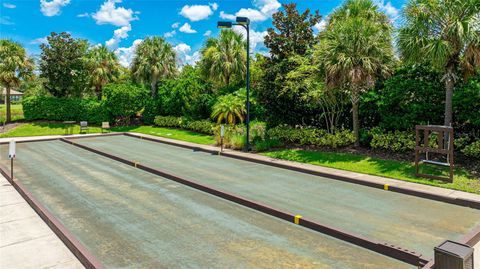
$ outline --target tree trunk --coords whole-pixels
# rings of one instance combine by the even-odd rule
[[[445,104],[445,108],[444,125],[449,127],[452,123],[453,114],[452,103],[453,93],[455,80],[454,82],[454,66],[450,65],[451,66],[447,66],[446,70],[445,81],[446,95]]]
[[[359,100],[358,91],[355,89],[352,94],[352,111],[353,125],[353,129],[354,133],[355,143],[354,142],[355,147],[359,147],[360,146],[359,135],[359,109]]]
[[[151,82],[151,90],[152,98],[155,98],[157,93],[157,80],[155,77]]]
[[[11,121],[11,106],[10,95],[11,89],[8,87],[6,87],[6,94],[5,98],[6,106],[6,123],[12,122]]]
[[[98,99],[100,101],[102,97],[102,89],[100,85],[96,85],[95,87],[95,91]]]

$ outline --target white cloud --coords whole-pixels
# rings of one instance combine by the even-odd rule
[[[143,40],[141,39],[136,39],[132,44],[132,46],[128,47],[122,47],[115,50],[114,52],[118,58],[121,65],[125,67],[129,67],[133,59],[135,51],[137,47]]]
[[[281,5],[277,0],[255,0],[254,3],[256,7],[260,8],[260,11],[265,14],[265,15],[270,16],[274,13],[277,12]]]
[[[214,11],[216,11],[218,8],[218,4],[216,3],[209,3],[209,4],[213,10]]]
[[[382,11],[389,17],[392,22],[394,22],[399,18],[399,14],[400,12],[397,8],[392,5],[390,1],[385,3],[385,1],[383,0],[378,0],[374,2],[379,8]]]
[[[41,11],[43,15],[48,16],[52,16],[59,15],[61,7],[68,5],[70,2],[70,0],[50,0],[52,1],[44,0],[40,0]]]
[[[30,40],[30,44],[40,44],[47,43],[48,41],[46,37],[40,37],[42,38],[37,38],[31,41]]]
[[[15,9],[16,7],[16,5],[9,3],[3,3],[3,7],[10,9]]]
[[[252,29],[250,31],[250,51],[251,55],[258,47],[263,47],[264,45],[264,38],[267,34],[267,31],[264,31],[258,32]],[[240,27],[236,27],[231,29],[235,30],[234,31],[242,35],[244,40],[246,40],[246,34],[244,29]]]
[[[392,5],[391,2],[388,2],[384,7],[386,14],[390,17],[394,17],[392,18],[398,17],[399,13],[399,10]]]
[[[211,35],[212,33],[212,31],[211,30],[207,30],[203,35],[203,36],[207,36],[207,37]]]
[[[323,31],[326,27],[327,25],[327,21],[324,19],[323,19],[312,27],[314,27],[314,29],[315,29],[319,32]]]
[[[248,17],[252,22],[259,21],[259,22],[264,21],[271,17],[271,15],[277,11],[282,5],[276,0],[254,0],[254,4],[257,9],[249,8],[242,8],[234,14],[229,14],[222,11],[220,13],[220,18],[230,20],[234,20],[238,17]]]
[[[76,16],[80,18],[85,17],[89,17],[90,15],[86,12],[84,13],[79,14]]]
[[[236,16],[232,14],[224,13],[226,12],[222,11],[220,13],[220,18],[230,20],[235,20],[236,18]]]
[[[164,35],[163,35],[165,38],[169,38],[174,36],[176,33],[175,29],[174,31],[173,29],[172,31],[164,33]]]
[[[211,6],[209,5],[186,5],[181,9],[180,13],[183,17],[187,18],[191,21],[198,21],[203,20],[209,17],[218,6],[216,3],[213,3],[211,8]],[[212,10],[212,7],[215,9]]]
[[[180,27],[179,31],[182,32],[190,34],[196,33],[197,31],[191,28],[191,25],[187,23],[184,24],[184,25]]]
[[[245,9],[246,8],[242,8],[234,15],[237,17],[246,17],[250,19],[250,21],[264,21],[269,18],[263,13],[258,10],[249,8]]]
[[[201,58],[201,54],[198,50],[191,55],[186,55],[185,58],[185,63],[194,66]]]
[[[177,22],[173,24],[172,25],[171,27],[175,29],[179,27],[181,25],[179,24],[181,23]]]
[[[190,46],[184,43],[180,43],[174,47],[175,52],[176,50],[177,58],[177,64],[180,68],[187,64],[191,65],[195,65],[196,62],[200,60],[201,55],[199,51],[197,51],[192,54],[190,54],[191,50]]]
[[[113,49],[117,48],[119,44],[122,39],[126,39],[128,36],[128,32],[131,31],[131,25],[127,25],[115,30],[114,33],[113,37],[105,43],[107,47]]]
[[[138,14],[138,12],[135,12],[131,9],[127,9],[123,7],[116,7],[115,4],[123,2],[121,0],[108,0],[103,3],[98,11],[91,16],[95,19],[97,24],[111,24],[117,26],[125,26],[129,25],[131,21],[139,19],[133,14]]]
[[[191,47],[185,43],[181,43],[177,45],[173,48],[177,53],[187,53],[191,51]]]

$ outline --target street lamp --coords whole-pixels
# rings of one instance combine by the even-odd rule
[[[250,22],[249,18],[245,17],[236,17],[236,22],[224,21],[220,21],[216,23],[218,28],[226,29],[231,28],[236,25],[241,26],[246,29],[247,35],[247,49],[246,84],[246,113],[246,146],[245,151],[250,151],[249,135],[250,137],[250,100],[249,102],[250,94],[250,68],[249,45],[249,26]]]

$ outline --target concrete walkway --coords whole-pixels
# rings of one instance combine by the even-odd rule
[[[20,195],[8,181],[4,177],[0,175],[0,268],[19,269],[70,268],[68,269],[84,268],[77,259]]]

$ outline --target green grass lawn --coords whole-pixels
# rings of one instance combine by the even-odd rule
[[[367,174],[397,179],[412,182],[452,189],[473,193],[480,194],[480,179],[476,179],[470,176],[468,172],[462,169],[455,169],[454,183],[447,183],[440,181],[415,177],[415,168],[413,163],[391,160],[387,160],[365,156],[346,153],[338,153],[301,150],[279,150],[260,154],[270,157],[311,164],[345,170]],[[425,167],[423,172],[427,172],[437,174],[444,172],[430,167]]]
[[[11,107],[11,113],[12,121],[15,121],[24,119],[22,104],[12,104]],[[4,104],[0,105],[0,121],[2,124],[5,120],[6,116],[6,106],[7,105]]]
[[[196,133],[195,132],[177,129],[165,128],[149,126],[129,126],[125,127],[115,127],[110,130],[113,132],[134,132],[147,134],[190,142],[201,144],[214,144],[215,142],[212,136]],[[10,130],[5,133],[0,135],[0,137],[12,137],[33,136],[56,135],[65,135],[65,125],[61,123],[55,123],[39,122],[37,123],[33,123],[23,124]],[[93,126],[89,126],[89,133],[101,133],[101,128]],[[74,126],[73,134],[79,134],[80,129],[78,124]]]

